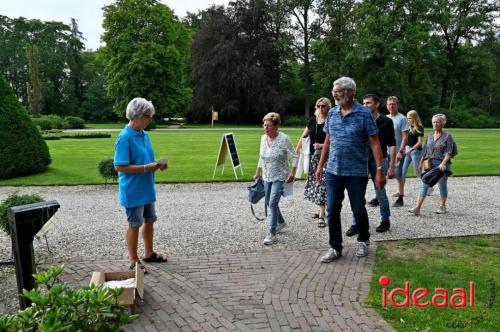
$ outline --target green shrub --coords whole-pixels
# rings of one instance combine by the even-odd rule
[[[31,120],[25,108],[19,102],[14,95],[10,87],[0,74],[0,171],[0,179],[3,179],[38,173],[45,171],[51,160],[48,148],[39,131]]]
[[[100,162],[98,166],[98,170],[100,174],[105,180],[106,181],[110,180],[112,181],[116,181],[118,174],[115,169],[114,166],[114,160],[112,159],[105,159]]]
[[[32,306],[11,316],[0,316],[0,331],[12,332],[17,331],[121,331],[121,326],[131,323],[137,319],[138,315],[129,315],[125,306],[116,301],[124,289],[112,289],[93,285],[84,287],[80,289],[73,289],[63,283],[58,282],[58,278],[64,270],[64,266],[49,268],[46,272],[33,275],[36,281],[44,286],[44,290],[40,287],[29,291],[23,289],[23,296],[27,298],[32,302]]]
[[[51,120],[47,118],[43,117],[33,117],[32,120],[35,125],[38,126],[41,131],[57,130],[55,128],[55,126]]]
[[[283,116],[282,121],[284,126],[293,126],[304,127],[307,125],[308,119],[307,119],[302,115],[292,115],[288,116]]]
[[[479,108],[460,108],[449,110],[436,107],[432,109],[432,114],[442,113],[446,115],[447,119],[446,127],[455,128],[492,128],[496,127],[496,123],[495,119],[490,116],[483,110]]]
[[[112,134],[95,132],[90,132],[88,133],[66,133],[60,134],[60,137],[63,138],[86,139],[89,138],[110,138]]]
[[[22,205],[35,203],[43,201],[43,198],[38,195],[22,195],[12,194],[0,203],[0,229],[10,235],[10,229],[8,221],[8,209],[12,207]]]
[[[64,128],[67,129],[81,129],[85,128],[85,121],[81,118],[73,116],[69,116],[64,118]]]

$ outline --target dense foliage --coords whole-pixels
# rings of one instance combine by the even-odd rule
[[[126,106],[131,99],[140,96],[152,101],[155,107],[156,113],[159,117],[167,117],[183,113],[191,97],[187,72],[189,57],[189,47],[190,37],[186,28],[174,15],[172,10],[156,0],[118,0],[112,4],[104,7],[104,19],[103,26],[105,30],[102,38],[106,45],[102,51],[102,57],[106,66],[108,94],[114,99],[114,110],[119,116],[124,117]]]
[[[168,7],[157,0],[118,0],[104,8],[104,48],[97,51],[83,51],[83,38],[74,19],[69,24],[0,16],[0,70],[14,89],[16,96],[32,114],[74,115],[96,122],[113,121],[124,118],[125,105],[132,97],[141,96],[152,100],[160,117],[185,117],[192,122],[209,122],[211,110],[218,111],[220,121],[238,123],[257,123],[265,112],[276,111],[287,116],[300,114],[307,118],[313,111],[314,100],[322,96],[331,96],[332,81],[341,76],[352,76],[358,84],[357,99],[366,93],[376,93],[385,98],[391,95],[399,96],[402,113],[416,109],[427,124],[435,109],[447,110],[457,126],[485,127],[496,124],[500,116],[500,71],[499,2],[494,0],[234,0],[226,6],[213,6],[197,13],[189,13],[180,21]],[[464,112],[474,119],[479,113],[493,120],[464,120]]]
[[[117,299],[123,289],[112,289],[93,285],[74,290],[62,282],[58,282],[58,278],[64,270],[64,266],[50,268],[45,272],[34,275],[36,281],[44,286],[30,290],[23,290],[23,295],[32,302],[31,306],[13,316],[0,316],[0,331],[103,331],[121,331],[121,326],[131,323],[137,319],[137,315],[129,315],[125,305],[118,303]]]
[[[29,204],[35,203],[43,201],[43,198],[38,195],[24,195],[12,194],[0,203],[0,229],[10,235],[10,229],[8,221],[8,209],[12,207]]]
[[[26,110],[16,99],[9,85],[4,81],[3,77],[0,76],[0,164],[0,179],[12,178],[17,176],[28,175],[43,172],[51,162],[48,148],[40,133],[31,120]]]
[[[212,107],[219,112],[219,119],[228,122],[259,122],[263,115],[271,111],[284,112],[288,99],[280,87],[281,72],[283,61],[283,54],[277,41],[280,37],[280,32],[275,29],[269,5],[264,1],[256,1],[246,2],[230,2],[227,11],[220,7],[213,7],[202,14],[199,32],[195,35],[192,48],[192,65],[194,92],[189,118],[196,122],[209,120]]]

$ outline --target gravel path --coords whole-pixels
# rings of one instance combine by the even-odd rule
[[[266,234],[267,227],[264,222],[257,222],[251,214],[246,199],[247,183],[200,184],[157,184],[158,201],[157,206],[158,221],[156,225],[155,246],[157,251],[175,255],[193,255],[232,252],[250,252],[273,249],[264,247],[261,243]],[[126,258],[124,238],[126,223],[123,209],[117,203],[117,185],[95,186],[13,187],[0,187],[0,201],[16,191],[21,194],[38,193],[48,200],[57,200],[62,206],[55,215],[46,234],[50,253],[44,241],[34,241],[36,254],[39,259],[59,260],[70,259],[77,260]],[[379,209],[368,207],[372,237],[374,241],[400,239],[500,233],[500,223],[498,215],[500,204],[500,177],[471,177],[453,178],[449,179],[449,214],[437,215],[432,212],[439,206],[439,196],[437,192],[425,201],[421,217],[408,216],[407,209],[415,202],[419,184],[416,179],[408,179],[405,207],[392,209],[392,229],[383,235],[373,232],[379,220]],[[278,243],[272,248],[285,249],[316,248],[327,248],[327,229],[319,229],[311,217],[316,210],[314,206],[303,199],[304,180],[295,184],[295,195],[282,199],[281,208],[289,226],[278,237]],[[11,260],[11,240],[0,231],[0,261]],[[351,214],[346,197],[342,214],[344,232],[347,228]],[[392,179],[388,186],[389,193],[395,192],[396,184]],[[371,182],[368,187],[367,200],[374,196]],[[344,237],[346,244],[354,243],[355,239]],[[263,203],[257,206],[257,212],[263,213]]]

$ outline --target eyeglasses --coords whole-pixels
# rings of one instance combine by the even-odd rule
[[[346,90],[347,89],[342,88],[344,89],[332,90],[332,95],[338,94]]]
[[[319,104],[315,106],[317,107],[315,108],[326,108],[329,106],[324,104]]]
[[[274,126],[275,125],[263,124],[263,127],[266,128],[273,128]]]

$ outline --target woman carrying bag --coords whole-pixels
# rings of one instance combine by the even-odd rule
[[[263,125],[265,134],[261,137],[259,160],[254,179],[263,178],[266,200],[270,210],[270,219],[269,232],[263,242],[264,245],[272,245],[276,240],[276,234],[287,225],[279,208],[279,202],[282,195],[285,182],[289,183],[294,181],[295,174],[298,162],[298,156],[293,147],[289,138],[286,134],[280,132],[279,127],[281,123],[280,114],[272,112],[265,115],[263,119]],[[293,159],[291,171],[289,169],[289,159]]]
[[[446,123],[446,116],[443,114],[437,114],[432,117],[432,123],[434,131],[427,139],[427,143],[424,149],[420,165],[420,169],[424,172],[433,168],[437,168],[444,173],[437,183],[439,187],[441,201],[441,205],[435,212],[438,214],[443,214],[447,212],[446,206],[448,194],[447,182],[448,176],[451,171],[451,159],[458,154],[457,146],[451,135],[442,130]],[[416,206],[408,211],[415,216],[420,215],[420,210],[430,188],[429,184],[422,182],[420,191]]]

